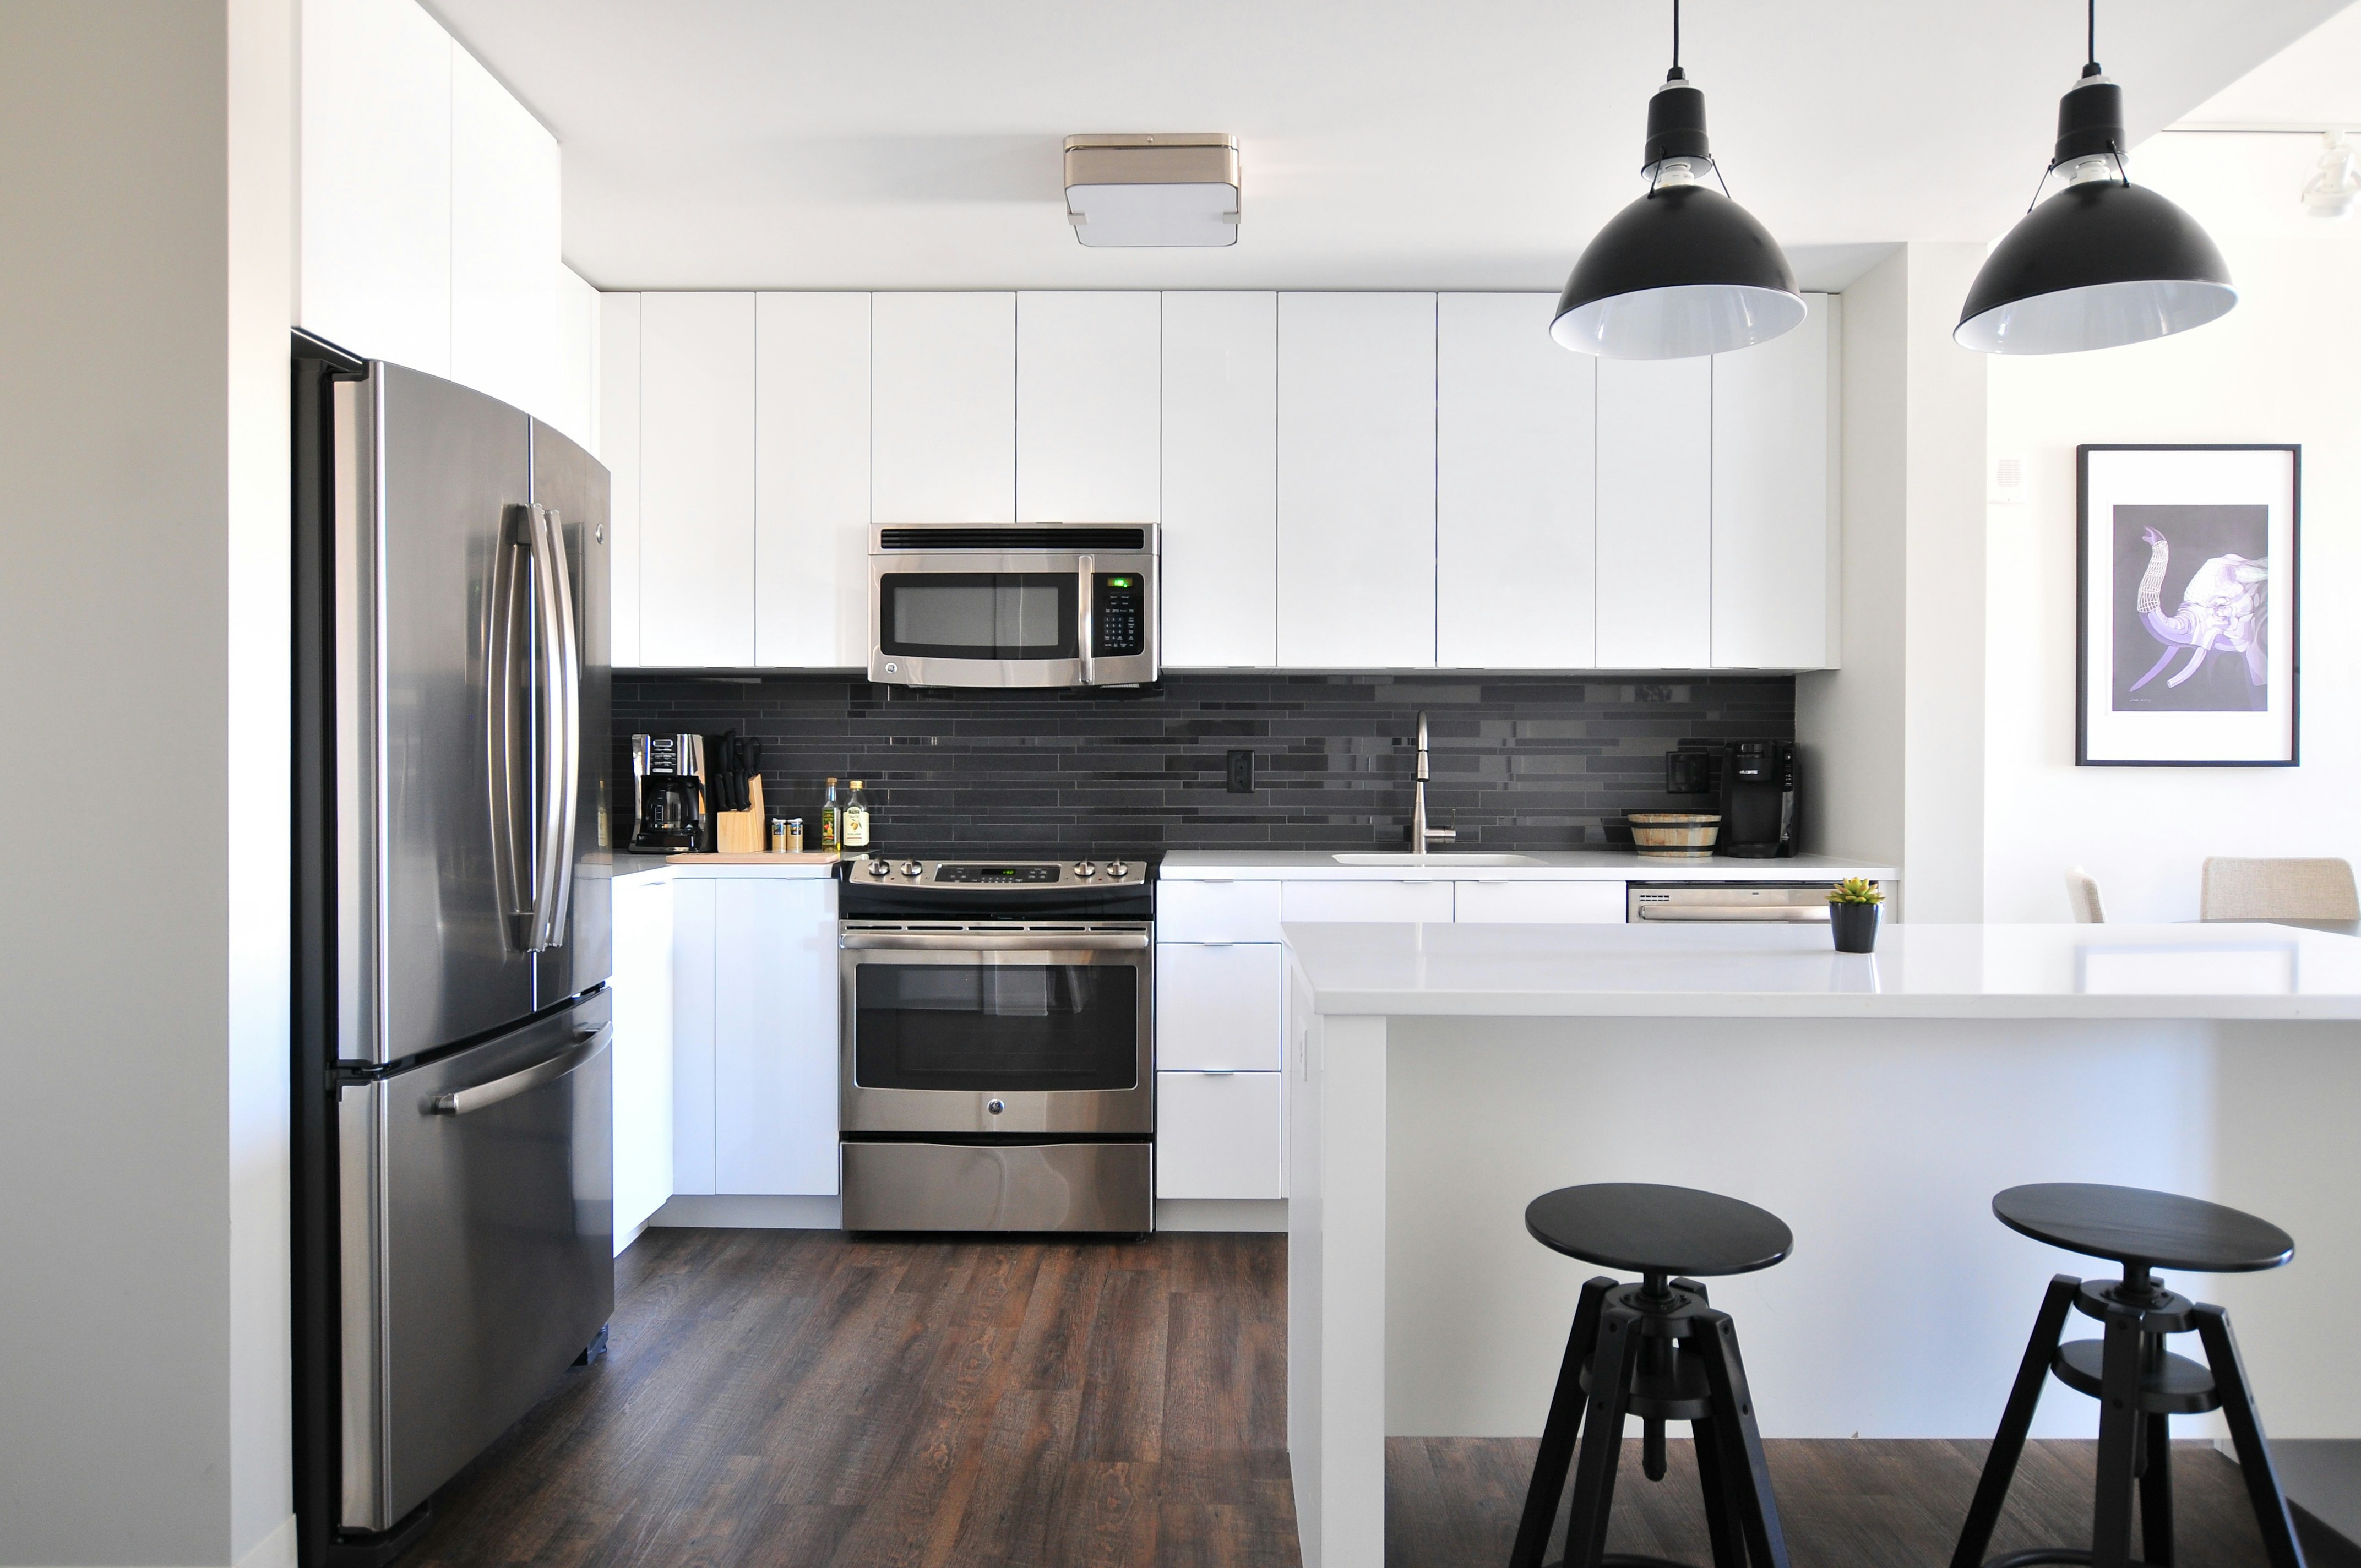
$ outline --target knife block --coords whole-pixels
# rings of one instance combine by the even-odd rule
[[[714,851],[724,854],[761,853],[769,849],[764,838],[766,828],[762,778],[758,773],[748,780],[750,808],[741,811],[720,811],[714,814]]]

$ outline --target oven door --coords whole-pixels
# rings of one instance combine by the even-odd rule
[[[1004,930],[958,923],[845,923],[840,929],[840,1125],[847,1134],[1091,1135],[1150,1133],[1153,1129],[1151,1047],[1153,944],[1146,923],[1102,923]]]
[[[1046,687],[1143,684],[1159,678],[1156,557],[1149,552],[978,551],[873,554],[871,594],[873,633],[869,676],[875,683],[942,687]]]

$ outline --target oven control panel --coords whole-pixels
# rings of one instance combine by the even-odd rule
[[[1137,655],[1145,652],[1145,577],[1136,573],[1097,573],[1093,591],[1093,656],[1104,658]]]
[[[1146,881],[1148,866],[1118,858],[1107,861],[895,861],[873,855],[859,867],[854,880],[873,885],[915,885],[987,892],[997,889],[1026,889],[1137,883]]]

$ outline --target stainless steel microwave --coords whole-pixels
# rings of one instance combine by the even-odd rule
[[[1144,685],[1159,676],[1159,539],[1155,524],[1038,523],[1008,525],[918,524],[879,526],[871,538],[871,680],[881,683],[948,687],[1049,687]]]

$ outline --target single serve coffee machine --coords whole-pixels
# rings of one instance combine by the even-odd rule
[[[1713,854],[1739,858],[1785,858],[1798,853],[1799,779],[1795,743],[1786,740],[1742,740],[1728,741],[1683,741],[1679,750],[1665,753],[1665,791],[1673,795],[1710,795],[1721,819]]]
[[[708,785],[704,736],[694,734],[662,735],[635,734],[630,739],[634,817],[628,846],[631,851],[649,853],[706,852],[712,848],[711,800]]]

